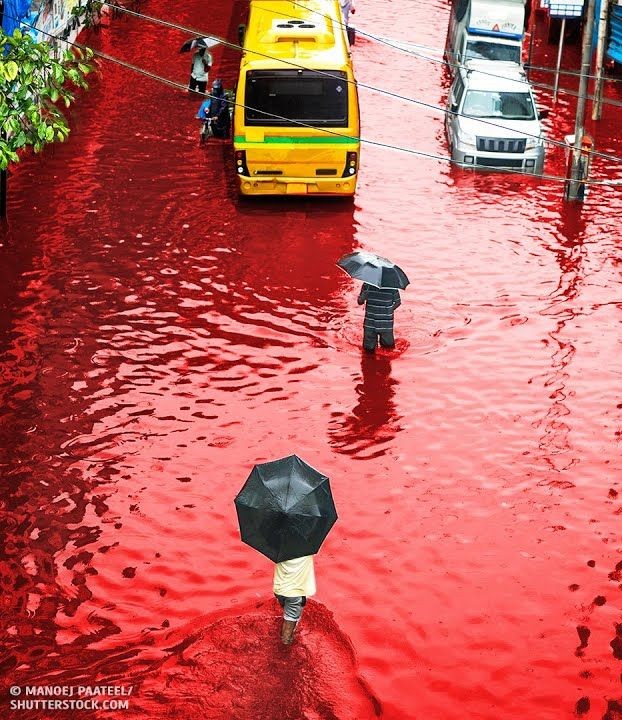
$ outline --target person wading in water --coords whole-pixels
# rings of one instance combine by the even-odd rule
[[[275,564],[273,587],[274,594],[284,611],[281,633],[281,641],[286,645],[290,645],[293,641],[293,634],[302,614],[303,607],[306,603],[307,596],[314,595],[316,591],[313,556],[310,555],[281,562]]]
[[[357,300],[359,306],[366,302],[364,325],[363,347],[368,352],[375,352],[378,341],[382,347],[391,348],[395,345],[393,330],[394,324],[394,311],[401,303],[399,290],[391,288],[378,288],[364,282]]]

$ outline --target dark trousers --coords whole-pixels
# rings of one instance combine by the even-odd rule
[[[393,330],[390,330],[378,332],[368,328],[364,328],[363,345],[364,349],[370,352],[374,352],[376,348],[379,339],[380,346],[390,348],[394,347],[395,343]]]
[[[191,91],[195,91],[204,94],[206,91],[207,81],[200,81],[191,76],[190,79],[188,89]]]

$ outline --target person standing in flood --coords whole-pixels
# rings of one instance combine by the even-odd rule
[[[315,595],[316,589],[313,555],[309,555],[281,562],[275,564],[273,583],[273,590],[276,598],[284,611],[281,632],[281,640],[283,644],[290,645],[293,641],[294,632],[299,621],[308,596]]]
[[[212,55],[204,48],[200,48],[193,54],[190,78],[188,88],[189,92],[197,92],[201,94],[205,94],[209,76],[209,71],[212,65]]]
[[[374,353],[379,339],[381,346],[389,348],[394,347],[395,343],[393,332],[394,312],[401,303],[399,289],[405,289],[409,284],[409,279],[400,267],[388,259],[364,250],[357,250],[340,258],[337,265],[351,277],[364,282],[357,301],[359,305],[366,303],[365,313],[363,346],[366,351]]]
[[[359,305],[366,304],[365,310],[363,346],[366,351],[374,353],[379,340],[381,347],[391,348],[395,346],[394,333],[394,311],[401,303],[399,291],[394,288],[379,288],[364,282],[357,300]]]

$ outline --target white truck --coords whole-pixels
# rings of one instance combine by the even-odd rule
[[[445,57],[450,65],[452,76],[455,76],[457,69],[460,65],[466,65],[473,60],[489,60],[507,62],[522,66],[522,45],[525,16],[525,0],[453,0],[448,30]]]

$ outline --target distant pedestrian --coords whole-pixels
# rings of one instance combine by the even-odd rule
[[[201,143],[205,142],[209,137],[224,138],[228,138],[231,125],[231,114],[229,110],[229,104],[222,84],[222,80],[215,79],[209,94],[201,104],[196,115],[197,120],[201,120]]]
[[[193,54],[190,79],[189,81],[188,90],[200,93],[205,95],[209,76],[209,71],[212,65],[212,55],[204,48],[200,48]]]
[[[344,25],[347,27],[349,23],[349,17],[350,13],[355,14],[354,0],[339,0],[341,8],[342,16]]]
[[[209,111],[209,116],[211,119],[212,132],[215,138],[226,138],[229,136],[231,116],[229,103],[226,97],[221,79],[215,79],[210,93],[211,97],[211,103]]]
[[[394,325],[394,311],[401,303],[399,291],[393,288],[379,288],[364,282],[357,300],[359,305],[366,304],[365,312],[363,346],[366,351],[374,352],[379,340],[381,347],[393,348],[395,344],[393,329]]]
[[[308,596],[314,595],[316,591],[313,556],[309,555],[281,562],[275,564],[273,584],[273,591],[279,603],[283,608],[284,612],[281,633],[282,644],[289,645],[293,642],[294,631],[300,618]]]
[[[229,136],[231,119],[229,105],[221,79],[216,79],[213,84],[208,97],[202,103],[197,113],[196,118],[202,121],[202,127],[200,132],[201,142],[205,142],[209,137],[226,138]]]

